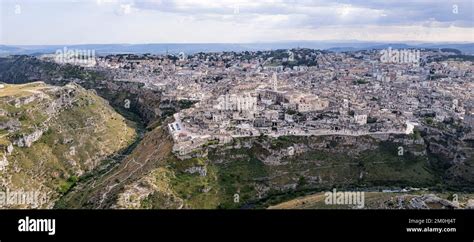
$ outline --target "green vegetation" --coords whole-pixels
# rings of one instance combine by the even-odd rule
[[[65,181],[61,182],[59,187],[59,191],[61,194],[65,194],[68,191],[75,185],[78,180],[78,177],[76,176],[71,176]]]
[[[364,79],[359,79],[353,82],[354,85],[360,85],[369,83],[370,82]]]
[[[426,118],[425,118],[424,122],[429,125],[432,125],[434,121],[433,122],[433,118],[429,117],[428,117]]]
[[[196,101],[188,100],[179,100],[178,103],[179,108],[182,109],[187,109],[191,107],[192,105],[196,103]]]
[[[19,147],[15,145],[12,153],[8,155],[9,165],[0,177],[6,181],[4,185],[10,189],[20,189],[27,190],[36,189],[51,194],[51,199],[67,192],[75,185],[79,178],[75,175],[90,171],[98,165],[102,159],[117,152],[126,147],[134,140],[136,134],[133,125],[118,114],[101,98],[97,96],[93,92],[87,91],[76,85],[70,85],[60,88],[54,88],[43,83],[32,83],[20,85],[7,85],[6,90],[8,94],[0,98],[0,109],[5,110],[9,114],[2,117],[5,121],[11,120],[19,124],[17,132],[2,132],[0,142],[4,147],[20,138],[26,137],[35,132],[43,131],[38,140],[34,140],[30,147]],[[66,107],[58,107],[57,111],[52,113],[46,113],[51,102],[58,98],[66,98],[62,95],[68,91],[71,104]],[[12,105],[22,98],[30,98],[29,102]]]
[[[350,188],[383,187],[398,188],[410,186],[415,187],[433,187],[442,182],[438,172],[430,167],[426,156],[415,156],[409,151],[419,149],[418,145],[406,147],[403,156],[398,153],[400,144],[389,142],[379,142],[370,137],[354,137],[356,143],[373,144],[376,148],[349,154],[346,150],[353,151],[357,148],[330,136],[308,137],[284,136],[274,139],[263,136],[255,139],[260,143],[269,143],[271,151],[285,150],[290,146],[297,144],[317,144],[323,142],[328,144],[324,148],[312,149],[291,157],[284,157],[280,165],[270,165],[263,163],[262,159],[270,155],[268,150],[255,143],[251,149],[224,149],[220,148],[210,149],[209,158],[196,158],[184,160],[171,159],[166,169],[170,172],[170,188],[179,198],[183,199],[186,207],[195,208],[234,208],[247,207],[262,208],[301,196],[334,188],[346,189]],[[145,205],[154,204],[154,208],[160,208],[160,202],[167,200],[161,195],[156,194],[147,198]],[[205,168],[208,173],[204,176],[197,173],[191,174],[185,171],[193,167]],[[250,139],[239,139],[235,142],[244,142]],[[288,189],[282,188],[292,184],[294,188]],[[234,201],[234,194],[238,194],[238,199]]]
[[[370,123],[368,124],[372,123],[376,123],[378,119],[374,117],[370,117],[370,115],[367,119],[367,123]]]

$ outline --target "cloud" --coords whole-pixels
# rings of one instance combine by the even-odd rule
[[[132,4],[120,4],[120,7],[118,11],[119,14],[124,15],[130,14],[132,10]]]
[[[99,5],[114,4],[119,2],[119,0],[96,0],[96,3]]]
[[[212,19],[219,15],[228,21],[239,21],[239,18],[229,18],[228,16],[237,15],[243,15],[250,20],[254,19],[271,18],[270,16],[287,16],[288,21],[292,21],[295,17],[300,19],[304,18],[306,21],[298,22],[302,27],[323,25],[328,26],[371,24],[396,26],[403,25],[420,25],[428,21],[437,22],[445,26],[474,27],[473,10],[473,2],[469,0],[459,0],[455,3],[446,1],[428,1],[424,0],[402,1],[389,0],[385,1],[357,0],[344,0],[334,2],[315,0],[220,0],[134,0],[136,9],[159,11],[163,12],[196,16],[202,19],[207,16]],[[458,10],[457,13],[453,13],[454,4]]]
[[[2,17],[0,43],[28,44],[49,43],[137,43],[164,42],[224,42],[228,43],[243,42],[297,40],[339,40],[346,39],[396,41],[412,40],[427,41],[467,41],[474,42],[473,35],[474,26],[473,7],[474,1],[470,0],[386,0],[382,1],[368,0],[206,0],[66,0],[62,1],[50,0],[19,0],[5,2]],[[22,4],[22,15],[14,14],[15,4]],[[86,34],[77,35],[78,30]]]

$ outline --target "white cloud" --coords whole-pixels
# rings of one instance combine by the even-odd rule
[[[209,16],[222,15],[230,15],[235,14],[235,7],[238,6],[238,14],[244,15],[248,17],[266,15],[304,15],[311,21],[318,25],[334,25],[343,24],[347,25],[349,21],[355,24],[402,25],[411,25],[418,24],[432,18],[436,18],[438,22],[451,23],[457,26],[474,26],[472,15],[473,3],[471,0],[458,0],[459,10],[459,14],[450,14],[452,11],[452,6],[441,1],[432,1],[414,0],[409,2],[391,1],[356,1],[358,0],[348,1],[343,0],[335,2],[316,0],[160,0],[156,1],[146,0],[135,0],[136,7],[142,9],[181,14]]]
[[[117,3],[119,1],[117,0],[96,0],[96,3],[99,5],[109,4],[113,3]]]
[[[132,5],[130,4],[120,4],[119,13],[122,14],[130,14],[132,10]]]
[[[240,42],[295,40],[341,40],[348,39],[393,41],[408,40],[443,41],[473,41],[474,21],[472,17],[473,0],[455,0],[458,7],[458,14],[452,13],[452,3],[435,0],[415,0],[409,1],[343,0],[333,1],[311,0],[83,0],[73,5],[70,1],[43,1],[17,0],[22,6],[22,16],[14,15],[13,12],[2,15],[2,34],[0,42],[17,44],[66,43],[128,43],[177,42]],[[86,34],[76,35],[77,31]],[[5,6],[14,2],[7,1]]]

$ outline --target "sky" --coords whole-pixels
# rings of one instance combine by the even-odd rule
[[[381,41],[464,42],[474,42],[474,0],[387,0],[383,1],[367,0],[346,0],[334,1],[312,0],[0,0],[0,44],[13,45],[46,45],[99,44],[128,43],[133,44],[156,43],[243,43],[289,41],[340,40]]]

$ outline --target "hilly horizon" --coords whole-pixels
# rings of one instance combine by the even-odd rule
[[[165,53],[175,54],[181,52],[189,53],[208,52],[227,52],[258,51],[282,49],[305,48],[327,50],[336,52],[381,49],[389,48],[390,47],[395,49],[410,48],[436,49],[445,48],[457,49],[463,53],[470,55],[474,54],[474,43],[464,42],[457,43],[435,42],[431,43],[410,41],[402,42],[396,42],[356,41],[351,42],[341,41],[291,41],[287,42],[235,43],[160,43],[138,44],[84,44],[62,45],[0,45],[0,56],[17,55],[37,55],[54,53],[59,49],[67,48],[72,49],[94,49],[98,55],[113,54],[167,54]]]

